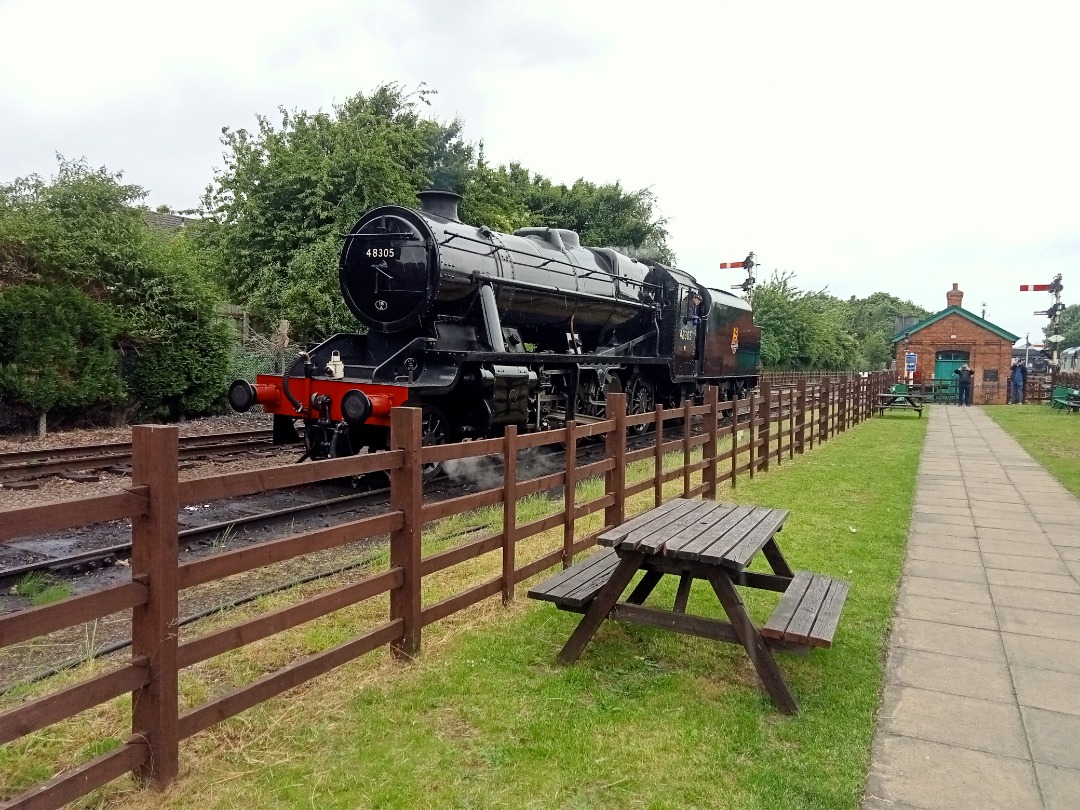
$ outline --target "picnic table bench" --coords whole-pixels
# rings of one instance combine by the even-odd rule
[[[1074,413],[1080,412],[1080,390],[1066,388],[1059,386],[1053,390],[1052,394],[1051,409],[1068,410]]]
[[[876,406],[879,416],[883,416],[886,409],[915,410],[921,418],[924,402],[923,398],[909,392],[888,392],[878,394],[878,401]]]
[[[601,534],[597,541],[607,548],[582,560],[529,590],[528,597],[553,603],[561,609],[585,614],[557,657],[562,664],[575,662],[606,618],[744,646],[768,694],[783,712],[795,714],[799,707],[772,654],[777,650],[801,653],[831,645],[849,586],[845,581],[805,571],[793,572],[774,539],[788,516],[788,510],[676,498]],[[707,580],[727,615],[727,621],[685,613],[693,581]],[[783,594],[768,620],[759,627],[751,619],[736,586],[763,589]],[[664,575],[680,577],[672,609],[643,605]],[[759,552],[764,555],[773,573],[746,570]],[[639,570],[645,572],[624,602],[619,600]]]

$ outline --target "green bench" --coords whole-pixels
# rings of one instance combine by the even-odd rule
[[[1080,411],[1080,390],[1069,388],[1065,386],[1055,386],[1052,393],[1051,404],[1051,408],[1064,411],[1070,411],[1074,413]]]

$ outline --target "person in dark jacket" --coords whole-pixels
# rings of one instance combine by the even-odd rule
[[[962,406],[966,405],[971,407],[974,371],[965,363],[961,368],[955,370],[954,373],[958,375],[958,405]]]
[[[1010,404],[1021,404],[1023,400],[1026,371],[1022,363],[1016,361],[1011,368],[1009,379],[1010,386],[1009,391],[1009,400]]]

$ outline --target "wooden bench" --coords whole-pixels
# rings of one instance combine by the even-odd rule
[[[798,571],[761,631],[763,638],[819,647],[831,647],[841,612],[850,587],[848,582],[805,571]]]
[[[551,602],[561,609],[581,612],[586,609],[603,585],[607,583],[620,560],[614,549],[606,549],[583,559],[547,580],[529,589],[527,596],[534,599]]]
[[[886,409],[915,410],[921,418],[923,407],[923,400],[920,398],[909,393],[883,393],[878,395],[878,401],[875,407],[878,412],[879,416],[883,416]]]
[[[611,620],[740,645],[745,649],[766,690],[782,711],[795,714],[799,707],[772,653],[779,651],[807,654],[814,647],[831,647],[849,584],[818,574],[792,571],[775,540],[789,514],[783,509],[676,498],[599,534],[596,542],[608,548],[583,559],[527,591],[530,598],[551,602],[561,609],[584,615],[556,658],[562,665],[574,663],[604,621]],[[766,590],[783,594],[766,626],[759,626],[748,613],[740,592],[742,588]],[[693,582],[706,582],[722,607],[725,618],[687,612]],[[680,578],[672,608],[645,602],[663,577],[670,575]],[[752,570],[751,563],[761,553],[772,571]],[[631,588],[637,574],[643,574]]]

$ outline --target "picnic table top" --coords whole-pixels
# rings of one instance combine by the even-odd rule
[[[738,571],[744,569],[761,548],[780,530],[789,514],[788,510],[677,498],[661,505],[601,534],[598,538],[599,545],[611,547],[621,554],[636,552],[696,563],[719,565]]]
[[[882,401],[890,401],[898,399],[906,399],[912,401],[922,401],[925,397],[920,393],[908,391],[909,392],[888,392],[878,393],[878,399]]]

